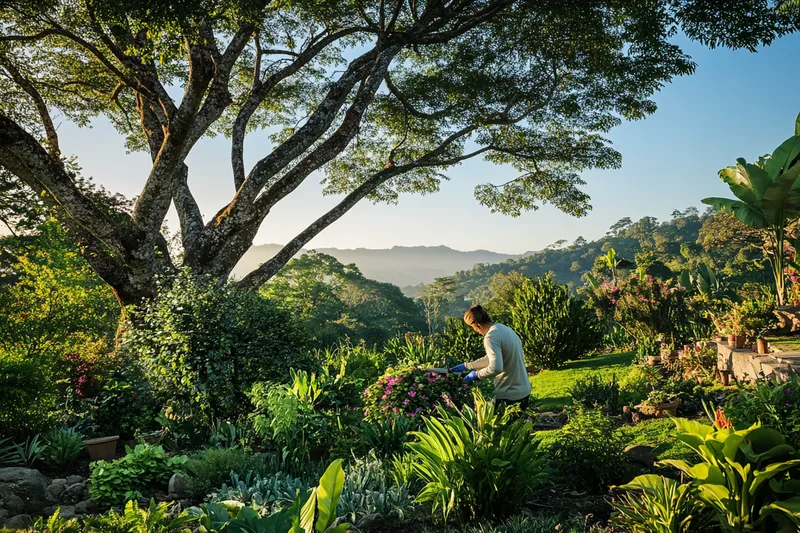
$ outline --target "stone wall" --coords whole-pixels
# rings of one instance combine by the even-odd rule
[[[734,379],[739,382],[752,382],[758,380],[775,380],[781,382],[787,381],[792,373],[800,373],[800,352],[783,352],[761,355],[749,349],[737,349],[731,346],[726,341],[717,343],[718,357],[718,370],[731,372]]]

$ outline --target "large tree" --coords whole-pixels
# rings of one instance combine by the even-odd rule
[[[240,282],[255,287],[271,277],[306,243],[361,200],[395,201],[399,193],[436,191],[445,170],[474,157],[511,165],[520,175],[507,183],[478,186],[475,196],[490,209],[514,215],[546,201],[571,214],[582,215],[589,207],[578,172],[591,167],[618,167],[621,158],[602,135],[622,120],[640,118],[656,109],[649,97],[674,76],[692,72],[694,64],[670,39],[678,29],[710,45],[757,47],[790,27],[771,2],[733,1],[724,4],[702,0],[373,0],[0,0],[0,164],[50,205],[95,270],[113,287],[121,303],[133,303],[154,294],[156,274],[176,269],[160,230],[171,203],[179,215],[184,264],[199,273],[225,278],[252,243],[255,234],[273,208],[318,169],[324,172],[325,192],[342,195],[341,201],[299,234],[276,255]],[[107,209],[79,188],[65,164],[54,117],[56,113],[81,126],[105,115],[125,138],[130,149],[148,151],[153,165],[131,212]],[[204,220],[190,189],[186,158],[201,137],[217,134],[229,136],[233,196],[214,216]],[[250,169],[244,166],[245,135],[262,127],[274,132],[271,147],[250,146],[262,156]]]

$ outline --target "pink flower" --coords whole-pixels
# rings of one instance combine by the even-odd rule
[[[411,402],[410,401],[409,399],[404,399],[402,403],[404,404],[402,405],[407,405]]]
[[[647,298],[643,297],[641,299],[642,302],[647,303],[650,301]]]
[[[408,395],[413,398],[417,393],[414,391],[410,391],[409,390]]]
[[[412,418],[414,418],[416,414],[417,413],[413,412],[408,415]]]
[[[364,390],[363,395],[363,396],[368,397],[370,396],[370,394],[369,390]]]
[[[399,411],[397,407],[395,407],[392,409],[395,414],[397,414]]]
[[[436,379],[432,378],[428,378],[428,382],[431,383],[435,383]]]
[[[384,394],[381,398],[382,400],[386,400],[388,398],[388,394]]]

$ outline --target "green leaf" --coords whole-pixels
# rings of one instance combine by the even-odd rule
[[[317,533],[323,533],[327,528],[336,518],[336,510],[344,483],[344,472],[342,468],[342,460],[338,459],[331,463],[322,477],[316,490],[316,494],[318,513],[318,518],[316,524]]]
[[[793,163],[800,153],[800,136],[796,135],[786,140],[775,150],[770,158],[765,162],[765,169],[772,181],[774,182],[782,172],[785,172]]]
[[[800,525],[800,495],[786,500],[773,502],[763,506],[760,512],[760,516],[766,516],[780,514],[784,515],[790,519],[795,525]]]
[[[758,208],[740,201],[723,198],[718,198],[715,197],[703,199],[702,203],[709,205],[720,212],[725,212],[734,214],[739,221],[753,228],[765,228],[769,225],[764,216]]]
[[[795,185],[800,174],[800,163],[796,163],[781,174],[766,191],[763,199],[756,203],[764,217],[770,224],[779,225],[784,223],[791,213],[800,209],[800,206],[794,204],[797,196],[788,194]]]

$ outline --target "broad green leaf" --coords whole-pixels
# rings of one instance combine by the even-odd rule
[[[323,533],[327,528],[336,518],[336,510],[344,483],[345,476],[342,467],[342,459],[337,459],[329,466],[323,475],[317,488],[316,493],[318,512],[318,518],[316,524],[317,533]]]
[[[779,175],[771,185],[767,189],[762,199],[756,203],[766,221],[771,224],[776,225],[784,224],[788,214],[784,212],[790,200],[789,192],[795,185],[800,175],[800,162],[795,164]],[[790,211],[797,206],[790,205]]]
[[[763,506],[761,509],[760,514],[762,517],[776,514],[782,514],[786,516],[796,525],[800,526],[800,496],[796,496],[785,500],[773,502]]]
[[[800,466],[800,458],[780,463],[776,463],[769,465],[763,469],[752,472],[754,478],[749,490],[750,494],[753,496],[763,483],[768,481],[776,475],[791,469]]]
[[[739,221],[753,228],[764,228],[768,227],[768,223],[759,209],[740,201],[723,198],[718,198],[715,197],[703,199],[702,203],[709,205],[718,211],[730,213],[734,214]]]
[[[765,169],[772,181],[774,182],[781,172],[785,172],[793,163],[800,153],[800,136],[796,135],[786,140],[774,151],[772,155],[765,163]]]

